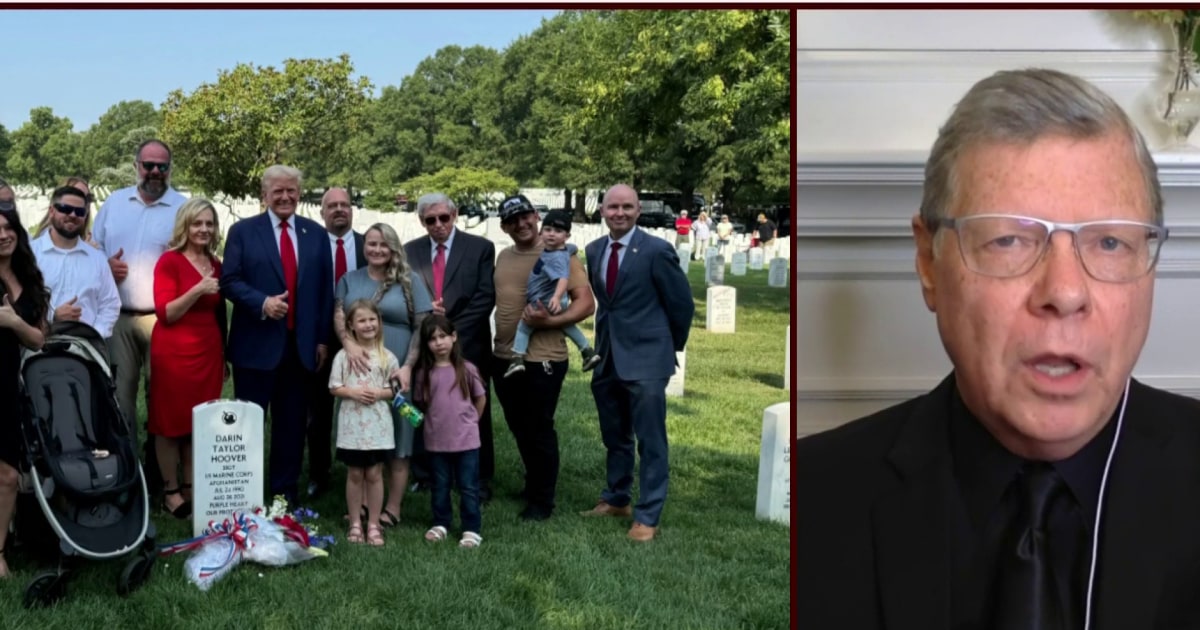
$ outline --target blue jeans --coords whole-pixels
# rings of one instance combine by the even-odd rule
[[[522,320],[519,320],[512,350],[514,354],[524,355],[527,351],[530,337],[534,329]],[[581,351],[591,345],[586,337],[576,325],[572,324],[560,329]],[[565,294],[559,303],[565,311],[569,304],[569,297]]]
[[[433,525],[451,528],[453,516],[451,493],[455,478],[457,479],[460,498],[460,517],[464,531],[480,533],[481,517],[479,494],[480,478],[480,469],[479,448],[461,452],[429,452],[433,478],[432,482],[431,503],[433,518]]]

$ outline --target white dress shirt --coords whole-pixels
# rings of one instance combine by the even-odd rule
[[[93,227],[93,238],[107,258],[123,250],[122,260],[128,264],[128,276],[117,286],[123,309],[150,313],[154,309],[153,272],[159,258],[166,249],[172,234],[177,213],[186,198],[170,186],[160,199],[148,205],[143,202],[135,186],[117,190],[108,197],[98,212]]]
[[[52,241],[51,227],[30,244],[44,278],[45,285],[50,292],[50,307],[47,313],[47,320],[53,322],[54,310],[74,298],[78,298],[74,305],[82,309],[80,321],[94,327],[103,338],[110,338],[121,308],[122,302],[105,255],[102,251],[79,239],[71,249],[58,248]]]
[[[343,248],[345,252],[347,265],[346,272],[348,273],[357,269],[356,242],[353,231],[349,231],[343,236],[339,237],[332,233],[328,233],[330,241],[331,260],[333,261],[332,269],[336,269],[337,242],[340,237],[343,240]]]
[[[282,229],[282,220],[274,211],[268,208],[268,212],[271,218],[278,253],[282,256],[281,241]],[[294,214],[288,218],[288,228],[290,231],[289,235],[297,263],[297,270],[299,266],[298,243],[298,233],[296,229],[296,215]]]
[[[457,230],[456,228],[452,228],[451,232],[443,244],[444,248],[445,261],[448,262],[452,246]],[[436,259],[438,243],[431,237],[429,238],[431,245],[431,262]]]

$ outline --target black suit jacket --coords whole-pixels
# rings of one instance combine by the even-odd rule
[[[485,363],[492,352],[490,317],[495,304],[494,272],[495,248],[491,241],[456,229],[446,263],[443,285],[443,304],[447,317],[454,323],[463,355],[483,372],[488,369]],[[427,235],[408,242],[405,246],[408,262],[424,280],[431,296],[435,295],[433,286],[431,241]]]
[[[964,508],[953,477],[947,430],[949,402],[954,386],[953,374],[933,392],[830,431],[805,438],[795,445],[793,481],[796,619],[799,628],[841,630],[950,630],[950,517]],[[1200,628],[1200,401],[1157,390],[1133,381],[1105,492],[1093,605],[1092,630]]]
[[[355,269],[366,267],[367,265],[365,258],[365,238],[364,234],[352,231],[351,233],[355,244]],[[335,326],[331,326],[330,336],[331,340],[329,347],[329,357],[323,371],[326,375],[330,370],[333,358],[342,347],[341,339],[336,334]],[[334,294],[336,297],[336,284]],[[331,260],[333,260],[332,253],[331,254]]]

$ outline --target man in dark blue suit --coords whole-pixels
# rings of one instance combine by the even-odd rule
[[[600,211],[611,233],[590,243],[585,249],[590,283],[596,298],[595,347],[603,358],[593,374],[592,389],[598,412],[603,442],[607,450],[607,483],[595,508],[581,513],[586,516],[634,516],[628,538],[644,543],[655,538],[668,487],[668,442],[666,432],[666,384],[676,368],[675,353],[685,348],[695,308],[688,280],[670,243],[635,228],[641,207],[635,190],[620,183],[606,192]],[[635,438],[641,459],[638,503],[631,507]]]
[[[277,164],[264,171],[262,191],[267,210],[260,215],[236,222],[228,232],[221,286],[223,295],[234,304],[227,355],[233,367],[235,397],[258,404],[271,415],[269,475],[271,495],[283,494],[292,502],[296,501],[310,397],[307,386],[328,357],[328,341],[332,331],[333,275],[328,236],[321,224],[295,215],[300,195],[300,170]]]

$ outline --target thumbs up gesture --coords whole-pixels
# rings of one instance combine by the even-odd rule
[[[278,295],[268,297],[264,306],[264,311],[267,316],[273,319],[279,320],[287,316],[289,307],[288,302],[288,292],[286,291]]]
[[[122,260],[124,252],[122,247],[112,256],[107,260],[116,283],[120,283],[128,276],[128,264]]]
[[[76,305],[79,296],[75,296],[55,309],[54,314],[54,321],[79,321],[82,314],[82,308]]]
[[[5,293],[0,304],[0,328],[14,328],[20,324],[22,320],[13,307],[9,294]]]

